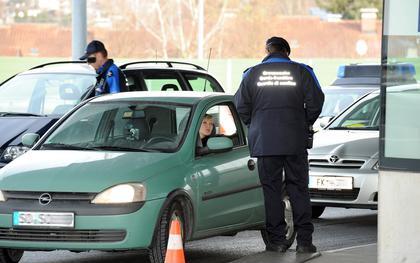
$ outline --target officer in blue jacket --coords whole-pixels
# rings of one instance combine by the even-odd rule
[[[115,65],[113,60],[108,58],[108,53],[103,43],[97,40],[93,40],[88,44],[84,55],[79,60],[87,60],[87,63],[95,69],[97,73],[97,81],[95,85],[95,95],[101,95],[109,93],[115,93],[127,91],[126,77],[119,67]]]
[[[312,235],[314,228],[311,222],[312,212],[308,187],[309,182],[307,151],[311,127],[321,112],[324,100],[324,95],[313,71],[309,66],[290,60],[289,56],[291,51],[288,42],[280,37],[272,37],[266,41],[267,55],[260,64],[246,70],[239,88],[235,96],[235,105],[242,120],[249,127],[248,138],[251,156],[258,158],[258,171],[263,190],[265,203],[266,223],[270,244],[266,246],[266,250],[284,252],[290,247],[291,243],[286,241],[285,236],[284,204],[282,200],[285,188],[292,204],[294,223],[297,233],[297,253],[312,253],[317,251],[312,242]],[[285,179],[283,182],[283,170],[285,174]]]

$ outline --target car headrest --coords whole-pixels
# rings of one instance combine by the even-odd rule
[[[129,86],[135,85],[134,77],[128,76],[126,76],[127,84]]]
[[[59,94],[61,99],[66,100],[79,100],[81,96],[78,87],[72,84],[66,83],[59,86]]]
[[[165,91],[169,90],[178,91],[179,89],[177,85],[173,84],[166,84],[162,86],[161,91]]]

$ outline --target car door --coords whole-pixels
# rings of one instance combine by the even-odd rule
[[[248,148],[246,144],[245,135],[237,115],[235,109],[231,103],[215,104],[207,110],[206,114],[213,116],[215,132],[214,136],[226,136],[232,139],[234,146],[232,150],[223,152],[205,154],[207,155],[196,156],[194,166],[198,182],[198,197],[197,230],[205,230],[227,226],[238,225],[242,225],[248,222],[253,214],[256,206],[261,205],[259,183],[257,168],[250,165],[251,169],[247,166],[250,159]]]

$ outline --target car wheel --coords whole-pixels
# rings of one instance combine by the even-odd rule
[[[296,235],[296,231],[294,227],[293,217],[293,213],[290,201],[288,196],[287,196],[282,200],[285,204],[285,208],[284,215],[285,213],[286,231],[286,244],[289,248],[292,245],[295,239]],[[268,245],[270,241],[268,236],[268,232],[264,229],[260,231],[264,242],[266,246]]]
[[[175,201],[164,210],[158,224],[155,235],[151,248],[149,250],[149,258],[151,263],[164,263],[170,228],[171,222],[173,219],[178,218],[181,224],[181,236],[183,237],[183,241],[185,244],[185,237],[184,232],[185,234],[184,214],[180,203]]]
[[[0,249],[0,263],[15,263],[19,262],[23,255],[24,251],[25,250],[17,249],[12,249],[2,248],[4,249]]]
[[[312,206],[312,218],[319,218],[323,213],[326,207],[324,206]]]

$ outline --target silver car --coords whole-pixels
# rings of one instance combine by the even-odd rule
[[[378,165],[380,109],[380,100],[379,91],[375,91],[364,97],[341,113],[324,129],[316,133],[314,137],[314,146],[309,152],[309,163],[310,171],[309,190],[313,207],[312,211],[314,218],[320,217],[326,206],[376,209],[378,197]]]

